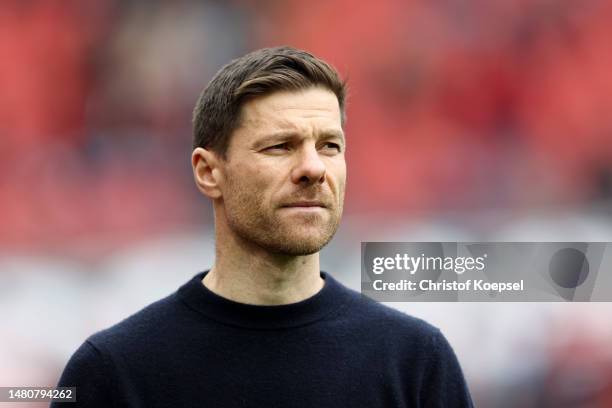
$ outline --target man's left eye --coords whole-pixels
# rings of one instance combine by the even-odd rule
[[[339,152],[341,151],[341,149],[340,145],[335,143],[329,142],[328,142],[323,145],[323,147],[326,149],[330,149],[335,150]]]

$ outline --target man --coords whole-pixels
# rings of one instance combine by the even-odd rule
[[[58,385],[77,387],[77,406],[93,407],[470,407],[471,401],[458,361],[439,329],[361,296],[319,269],[319,251],[333,237],[341,218],[346,179],[344,122],[345,86],[332,66],[303,51],[284,47],[258,50],[229,63],[218,72],[200,96],[194,115],[193,172],[198,189],[212,200],[215,216],[216,260],[211,270],[197,275],[171,295],[151,305],[113,327],[91,336],[72,356]]]

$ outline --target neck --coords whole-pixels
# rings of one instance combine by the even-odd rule
[[[216,222],[215,226],[216,244],[216,259],[213,267],[203,280],[203,284],[211,291],[227,299],[241,303],[257,305],[280,305],[294,303],[304,300],[316,294],[324,286],[324,280],[320,277],[319,253],[301,256],[295,256],[273,253],[251,242],[247,242],[234,234],[225,224]]]

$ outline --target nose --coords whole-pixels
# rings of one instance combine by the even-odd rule
[[[296,184],[322,184],[325,179],[326,168],[325,164],[321,159],[319,153],[314,145],[307,144],[302,147],[296,157],[297,162],[292,170],[291,177],[292,182]]]

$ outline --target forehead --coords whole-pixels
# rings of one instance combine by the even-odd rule
[[[260,129],[265,130],[310,127],[316,126],[341,130],[341,115],[338,100],[334,93],[326,89],[318,87],[314,87],[303,90],[274,92],[270,94],[250,100],[243,105],[241,113],[241,128],[247,128],[251,130]]]

